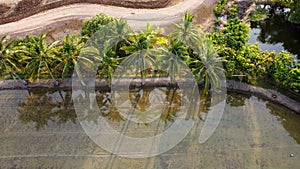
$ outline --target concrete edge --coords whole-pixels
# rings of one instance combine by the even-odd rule
[[[266,89],[259,87],[251,85],[241,82],[231,80],[227,80],[227,90],[230,91],[247,94],[251,94],[268,100],[286,107],[296,112],[296,113],[300,114],[300,102],[299,102],[284,95],[274,90],[268,89]]]
[[[232,80],[226,80],[227,90],[230,91],[239,93],[248,94],[254,95],[268,100],[286,107],[294,111],[300,115],[300,102],[296,101],[274,90],[267,89]],[[13,80],[0,80],[0,90],[24,90],[31,89],[54,90],[62,89],[67,90],[72,90],[72,79],[70,78],[63,81],[58,80],[59,84],[57,86],[53,80],[45,79],[41,79],[32,83],[28,83],[27,85],[25,81]],[[160,79],[145,79],[145,83],[144,87],[173,87],[177,85],[170,83],[168,79]],[[107,80],[96,80],[95,84],[95,88],[106,91],[110,90],[109,84]],[[141,82],[137,80],[133,83],[132,83],[134,87],[140,87]],[[198,86],[202,86],[201,82]]]

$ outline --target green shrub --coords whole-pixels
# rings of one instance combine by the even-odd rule
[[[295,92],[300,92],[300,67],[299,62],[297,65],[295,59],[294,61],[294,56],[287,52],[281,52],[275,57],[274,62],[270,69],[268,73],[275,81],[279,86],[293,90]]]
[[[249,33],[250,29],[248,25],[244,23],[237,18],[232,18],[234,19],[229,19],[228,24],[224,24],[225,28],[223,31],[223,33],[227,36],[225,36],[227,39],[227,43],[229,47],[232,47],[237,50],[244,46],[247,41],[248,41],[250,36]]]
[[[115,20],[116,20],[116,18],[109,16],[105,14],[101,13],[102,14],[97,14],[97,15],[85,21],[84,21],[83,25],[81,29],[81,35],[86,35],[90,37],[90,36],[102,27]]]
[[[281,52],[275,57],[273,66],[270,68],[269,73],[272,77],[277,83],[282,83],[283,86],[288,86],[286,79],[288,76],[289,71],[292,69],[292,66],[294,62],[294,57],[293,59],[292,55],[287,52]]]
[[[288,80],[289,84],[288,82],[289,85],[285,87],[290,88],[295,92],[300,93],[300,64],[298,63],[295,68],[291,69],[288,74]]]
[[[224,67],[226,71],[226,76],[230,78],[234,75],[243,75],[246,77],[244,80],[249,83],[254,84],[256,83],[257,79],[266,76],[267,72],[266,73],[268,62],[268,58],[270,57],[270,53],[268,52],[262,52],[260,48],[257,44],[248,44],[244,46],[238,51],[236,51],[227,47],[225,48],[223,47],[218,49],[219,55],[223,57],[224,61],[223,62]]]
[[[250,29],[249,26],[242,22],[237,18],[232,18],[234,19],[229,19],[229,20],[228,24],[225,24],[225,29],[218,32],[211,33],[209,36],[211,41],[216,45],[224,45],[227,47],[229,47],[235,50],[238,50],[244,46],[245,46],[245,44],[249,39],[250,35],[249,33]]]
[[[261,51],[260,47],[256,44],[246,44],[250,36],[249,32],[250,28],[244,23],[237,18],[233,18],[238,10],[235,5],[226,12],[224,11],[226,7],[225,1],[219,1],[215,9],[214,10],[217,18],[223,15],[228,15],[228,24],[224,24],[225,29],[217,29],[212,33],[208,35],[217,50],[218,54],[223,60],[223,64],[227,78],[233,78],[234,75],[243,75],[247,78],[240,78],[248,83],[255,84],[258,79],[270,78],[276,82],[276,85],[286,88],[291,89],[296,92],[299,92],[300,80],[300,74],[299,65],[296,66],[293,56],[287,52],[283,52],[276,54],[275,52]],[[264,9],[259,9],[250,15],[251,20],[260,20],[266,18],[268,15],[268,11]],[[293,19],[295,24],[300,17],[300,9],[293,7],[292,12],[289,19]],[[283,3],[289,7],[293,4],[283,0],[279,4]],[[295,4],[300,1],[296,0]]]
[[[226,8],[227,0],[219,0],[214,9],[214,13],[217,17],[221,15],[224,9]]]
[[[219,57],[223,59],[223,65],[225,72],[226,77],[231,77],[239,73],[237,67],[236,69],[236,64],[235,60],[237,52],[233,49],[229,47],[227,47],[223,45],[219,46],[216,46],[217,54],[218,52]]]
[[[229,8],[228,12],[229,16],[234,17],[236,17],[238,13],[237,4],[234,4],[233,7]]]
[[[292,11],[290,15],[289,16],[288,20],[293,23],[298,24],[300,24],[300,9],[299,9],[295,11]]]
[[[249,19],[254,22],[260,21],[264,20],[268,18],[268,11],[265,9],[258,9],[256,10],[249,15]]]

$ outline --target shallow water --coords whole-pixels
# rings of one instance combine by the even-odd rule
[[[278,53],[285,50],[300,57],[300,47],[299,49],[300,43],[300,27],[294,24],[291,24],[287,19],[288,13],[283,11],[277,10],[266,19],[262,21],[258,22],[252,22],[251,25],[250,38],[249,43],[258,43],[262,50],[273,51]]]
[[[113,156],[101,148],[89,138],[80,125],[71,101],[71,92],[47,91],[5,90],[0,92],[0,168],[102,168],[126,168],[130,169],[143,168],[173,169],[208,168],[296,168],[300,167],[300,116],[283,107],[255,97],[233,93],[228,93],[225,110],[220,123],[217,129],[207,142],[199,144],[198,139],[206,114],[209,102],[207,98],[201,97],[200,103],[200,117],[188,135],[179,144],[169,151],[158,156],[150,158],[133,159]],[[154,131],[151,123],[145,124],[133,123],[127,133],[127,135],[143,137]],[[103,115],[112,126],[117,130],[125,123],[118,111],[104,111]],[[169,112],[170,118],[165,119],[160,131],[172,124],[172,118],[176,118],[176,112],[179,104],[177,99],[173,96],[172,105]],[[110,97],[110,93],[97,92],[96,98],[99,107],[106,107],[110,105],[106,100]],[[147,101],[138,103],[145,108],[151,103]],[[161,93],[170,93],[167,89],[163,89]]]

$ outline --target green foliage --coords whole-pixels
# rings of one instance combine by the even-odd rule
[[[86,35],[90,37],[91,37],[91,35],[97,31],[102,27],[115,20],[117,20],[113,17],[111,17],[103,13],[99,14],[97,14],[97,15],[85,21],[84,21],[83,25],[81,29],[81,35]]]
[[[232,47],[237,50],[244,46],[247,41],[248,41],[250,36],[249,33],[250,29],[249,26],[244,23],[237,18],[232,18],[234,19],[229,19],[228,24],[225,24],[225,29],[221,32],[226,35],[225,38],[226,43],[231,47]]]
[[[300,24],[300,0],[271,0],[269,3],[275,7],[282,6],[282,7],[286,7],[291,9],[291,11],[288,18],[289,21],[295,24]],[[258,2],[259,4],[259,1]]]
[[[81,34],[90,36],[98,30],[95,40],[92,38],[87,42],[86,36],[68,35],[60,42],[56,41],[49,43],[44,40],[46,35],[36,36],[28,36],[23,39],[15,39],[9,42],[7,36],[2,37],[0,44],[0,75],[4,76],[9,74],[18,75],[31,81],[35,79],[44,78],[61,78],[70,77],[73,70],[77,73],[78,77],[82,79],[82,71],[88,68],[94,68],[97,73],[97,77],[111,79],[115,70],[119,65],[121,61],[125,61],[125,66],[135,66],[137,61],[141,69],[139,72],[141,78],[148,76],[147,70],[142,69],[150,65],[154,70],[158,64],[166,64],[166,70],[156,70],[159,71],[166,71],[178,74],[181,65],[188,65],[198,81],[204,81],[206,93],[212,83],[216,87],[219,83],[219,72],[223,71],[219,64],[222,61],[226,76],[231,79],[234,75],[243,75],[247,78],[243,80],[254,85],[258,79],[268,77],[273,79],[280,86],[299,92],[300,80],[300,65],[296,64],[291,54],[284,52],[277,54],[273,52],[263,52],[257,44],[246,44],[249,38],[249,27],[238,19],[234,18],[229,19],[223,30],[220,30],[207,35],[201,32],[198,27],[193,24],[193,15],[187,13],[182,23],[176,24],[173,32],[167,36],[163,36],[161,30],[148,25],[144,31],[133,32],[124,19],[118,20],[103,14],[100,14],[84,23]],[[233,15],[236,12],[235,7],[230,10]],[[174,54],[182,59],[182,61],[174,58]],[[126,58],[129,54],[131,57]]]
[[[238,5],[237,4],[233,4],[229,9],[225,9],[228,8],[227,5],[227,4],[229,0],[219,0],[213,10],[216,17],[220,17],[226,15],[229,17],[227,18],[233,18],[237,17],[238,11],[238,7],[237,9]]]
[[[299,62],[296,66],[296,67],[293,68],[289,71],[287,79],[288,81],[287,86],[284,87],[290,88],[294,91],[300,93],[300,66]]]
[[[235,50],[242,48],[249,39],[250,35],[249,33],[250,29],[249,26],[242,22],[237,18],[232,18],[234,19],[229,19],[228,24],[224,24],[225,28],[222,30],[209,34],[210,40],[216,45],[222,45],[222,47],[227,47],[232,48]]]
[[[288,76],[289,72],[292,68],[294,61],[294,59],[289,53],[285,52],[281,52],[275,57],[273,66],[271,68],[270,73],[272,77],[277,83],[281,83],[284,86],[288,86],[288,81],[286,80]]]
[[[269,57],[271,57],[276,54],[274,53],[262,52],[258,45],[256,44],[247,44],[237,51],[229,47],[219,46],[218,49],[218,53],[223,59],[223,64],[226,71],[226,76],[230,78],[234,75],[243,75],[247,78],[243,79],[248,83],[255,84],[258,78],[261,78],[267,75],[267,68],[268,70],[270,60]]]
[[[56,52],[57,60],[59,61],[55,67],[55,73],[63,79],[67,76],[68,77],[70,77],[72,72],[74,69],[75,66],[76,68],[78,64],[77,60],[80,53],[80,50],[84,47],[85,43],[85,39],[76,35],[71,36],[68,34],[63,41],[61,46],[58,47],[58,50],[54,51]]]
[[[223,59],[223,66],[225,70],[225,73],[226,77],[232,77],[232,76],[237,74],[241,74],[236,67],[236,63],[235,60],[237,53],[234,49],[231,48],[224,45],[215,45],[217,52],[219,56],[219,57]]]
[[[269,78],[273,79],[277,85],[286,88],[291,89],[296,92],[300,92],[299,87],[300,86],[299,79],[299,64],[296,65],[294,58],[290,53],[286,52],[282,52],[278,54],[274,52],[261,51],[260,47],[256,44],[247,44],[238,50],[222,45],[217,46],[218,55],[223,58],[223,63],[227,78],[231,78],[235,75],[242,75],[246,77],[240,79],[251,84],[256,84],[258,79]]]
[[[17,63],[18,58],[15,55],[15,51],[14,46],[12,42],[9,42],[9,36],[6,35],[2,37],[0,43],[0,76],[3,76],[7,74],[11,74],[13,75],[15,70],[19,70]]]
[[[241,73],[247,77],[247,81],[252,84],[255,84],[258,78],[262,78],[262,77],[266,76],[267,71],[266,73],[267,66],[266,61],[267,61],[269,56],[268,53],[263,53],[260,48],[257,44],[253,45],[251,44],[247,44],[249,45],[244,46],[240,52],[238,54],[236,60],[237,67],[240,72],[238,73]]]
[[[228,24],[224,25],[225,29],[215,32],[211,33],[209,36],[210,40],[212,41],[216,48],[219,56],[223,59],[223,64],[227,78],[232,78],[237,75],[239,76],[241,75],[245,77],[240,77],[240,79],[247,82],[251,84],[256,84],[258,79],[266,78],[270,77],[272,79],[277,82],[277,85],[287,88],[293,89],[294,91],[298,91],[297,86],[299,83],[295,80],[293,81],[292,79],[297,79],[297,69],[293,67],[294,63],[293,57],[289,53],[285,52],[278,54],[274,52],[262,52],[258,45],[246,44],[249,38],[249,27],[244,23],[235,18],[228,20]],[[286,78],[290,76],[293,76],[293,78]],[[294,74],[289,76],[289,73]]]
[[[238,13],[237,4],[235,4],[230,8],[229,8],[228,12],[229,16],[233,17],[233,18],[237,16]]]
[[[254,22],[260,21],[262,20],[266,20],[264,19],[268,18],[268,11],[265,9],[259,9],[261,8],[257,9],[249,15],[249,19]]]
[[[300,91],[300,64],[295,61],[294,56],[287,52],[283,51],[274,57],[273,63],[268,71],[269,75],[270,76],[274,79],[276,83],[282,87],[287,88],[299,93]]]
[[[293,11],[291,12],[288,19],[289,21],[296,24],[300,24],[300,9],[299,9],[295,11]]]
[[[49,44],[45,40],[46,35],[44,34],[40,36],[31,36],[27,35],[22,44],[20,47],[21,50],[18,51],[18,56],[19,54],[20,58],[19,62],[24,64],[24,70],[22,71],[23,77],[28,78],[30,82],[31,81],[35,79],[44,78],[48,78],[49,76],[53,79],[55,79],[52,72],[53,72],[53,64],[56,60],[57,62],[57,57],[54,53],[55,50],[57,50],[56,45],[57,45],[59,41],[55,41]]]
[[[214,9],[215,16],[217,16],[217,17],[221,15],[224,11],[226,7],[227,1],[229,0],[219,0]]]

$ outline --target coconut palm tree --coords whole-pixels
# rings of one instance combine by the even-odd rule
[[[179,78],[183,77],[187,74],[183,73],[186,72],[185,69],[188,68],[185,62],[177,55],[176,55],[172,52],[166,47],[161,47],[156,50],[153,51],[152,54],[157,57],[158,57],[159,61],[158,65],[163,68],[167,73],[170,78],[170,82],[172,85],[173,81],[174,80],[179,80]]]
[[[75,62],[74,66],[75,72],[77,75],[81,83],[85,86],[86,84],[86,80],[85,82],[83,78],[93,78],[95,77],[95,73],[97,70],[99,64],[102,60],[100,53],[100,51],[95,47],[91,46],[87,46],[83,48],[82,49],[78,57],[77,58],[77,62]]]
[[[209,86],[209,84],[213,84],[214,87],[218,87],[220,83],[219,84],[220,76],[223,70],[221,62],[212,44],[204,34],[200,32],[198,28],[192,23],[193,17],[191,14],[186,14],[183,23],[179,24],[180,25],[175,25],[175,29],[171,36],[178,41],[183,43],[188,46],[189,55],[188,64],[196,78],[198,82],[204,79],[204,89],[207,93]]]
[[[129,25],[128,25],[127,21],[123,19],[118,19],[120,20],[115,20],[108,24],[104,29],[105,30],[101,30],[101,32],[105,32],[105,37],[103,37],[101,38],[108,40],[104,42],[104,54],[105,54],[110,51],[109,50],[113,49],[116,50],[116,48],[120,42],[126,41],[129,36],[133,34],[133,32]]]
[[[146,70],[151,69],[153,69],[153,67],[158,67],[156,66],[157,62],[157,57],[156,53],[154,49],[156,49],[160,46],[162,45],[166,45],[168,43],[166,38],[161,36],[161,30],[157,29],[156,29],[149,24],[148,24],[145,31],[140,31],[136,34],[133,35],[128,38],[127,45],[120,48],[126,52],[126,54],[130,55],[129,57],[125,59],[122,66],[127,69],[131,68],[130,67],[140,73],[140,76],[143,80],[146,75],[147,75],[148,71]]]
[[[132,31],[124,19],[114,20],[107,24],[108,25],[103,26],[87,41],[86,46],[82,49],[80,54],[78,58],[78,65],[75,69],[80,79],[82,79],[82,70],[86,70],[84,76],[92,75],[97,69],[98,74],[97,75],[102,78],[107,78],[111,81],[114,71],[117,67],[121,60],[116,54],[117,47],[119,43],[127,39],[127,38],[131,33]]]
[[[180,58],[188,64],[189,60],[189,55],[188,48],[184,43],[174,39],[170,39],[170,44],[168,48],[169,51],[173,54],[180,57]]]
[[[117,51],[120,43],[124,42],[133,32],[132,30],[124,19],[118,19],[120,20],[115,20],[110,23],[100,31],[106,36],[101,38],[106,39],[103,44],[102,60],[100,64],[99,65],[99,76],[101,77],[105,77],[109,79],[110,83],[113,77],[113,74],[115,70],[123,59],[118,56],[117,55]]]
[[[169,49],[173,54],[181,58],[182,59],[190,66],[191,62],[191,58],[193,58],[195,54],[194,48],[195,49],[199,49],[194,47],[197,46],[201,44],[202,42],[202,38],[200,34],[199,29],[192,23],[193,19],[193,15],[187,13],[182,23],[180,24],[175,24],[175,28],[173,32],[171,34],[171,39],[172,41],[171,46]],[[178,68],[177,72],[173,72],[179,75],[180,71]]]
[[[9,37],[10,36],[6,35],[2,37],[0,41],[0,76],[5,76],[3,75],[11,74],[12,76],[16,76],[15,70],[19,71],[19,66],[20,66],[17,61],[18,60],[16,56],[15,54],[14,56],[14,46],[12,42],[9,42]]]
[[[21,62],[25,63],[24,70],[24,77],[29,79],[29,81],[33,82],[33,79],[38,79],[42,77],[47,77],[50,75],[51,79],[56,79],[53,75],[52,65],[57,61],[59,61],[58,57],[55,54],[56,47],[59,42],[60,41],[55,41],[49,44],[45,41],[46,34],[44,34],[40,36],[31,36],[27,35],[22,44],[22,45],[18,51],[20,58],[19,62]]]
[[[190,59],[192,60],[190,66],[194,75],[196,78],[198,82],[203,79],[204,79],[204,91],[206,91],[207,92],[209,88],[209,84],[213,85],[214,88],[220,87],[220,80],[223,78],[224,70],[222,66],[221,58],[218,55],[212,43],[206,38],[206,39],[202,41],[202,43],[199,47],[198,52],[199,50],[198,56],[197,54],[195,58]]]
[[[60,75],[62,78],[63,80],[73,69],[74,71],[74,65],[76,68],[78,64],[77,60],[81,50],[84,47],[85,43],[85,38],[83,37],[79,37],[78,35],[74,35],[72,36],[68,34],[63,41],[61,46],[60,46],[58,51],[55,51],[59,61],[58,65],[56,65],[55,69],[59,71]]]
[[[192,23],[193,19],[194,16],[192,14],[186,13],[183,22],[180,24],[175,24],[175,28],[173,32],[171,33],[171,37],[172,37],[180,42],[182,42],[186,44],[187,46],[192,47],[200,43],[202,38],[198,28]]]

